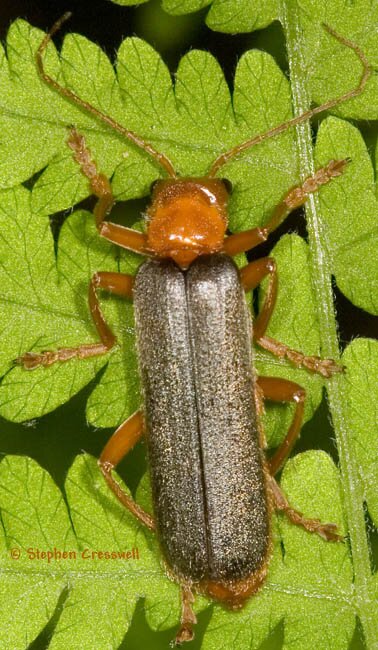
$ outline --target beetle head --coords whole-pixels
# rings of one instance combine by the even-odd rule
[[[200,178],[158,180],[154,185],[151,204],[147,212],[147,248],[157,256],[171,258],[183,269],[187,268],[197,256],[216,252],[221,250],[227,227],[227,213],[228,189],[223,181],[219,179]]]

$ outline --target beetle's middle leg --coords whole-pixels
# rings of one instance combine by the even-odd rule
[[[277,294],[277,273],[276,264],[273,258],[265,257],[250,263],[241,269],[241,279],[243,286],[246,291],[250,291],[257,287],[268,274],[270,279],[265,299],[260,312],[255,321],[254,325],[253,336],[256,343],[276,356],[282,358],[286,358],[297,367],[305,367],[312,372],[316,372],[327,378],[332,376],[335,372],[341,372],[343,368],[331,359],[323,359],[318,356],[310,356],[291,348],[283,343],[265,335],[266,330],[275,306]]]
[[[292,522],[303,527],[310,532],[316,533],[328,541],[341,541],[342,537],[337,534],[337,526],[332,523],[323,523],[316,519],[308,519],[290,505],[280,487],[273,477],[283,465],[299,435],[303,418],[305,395],[305,390],[296,383],[281,378],[259,377],[257,381],[258,389],[262,392],[264,399],[276,402],[293,402],[295,406],[294,416],[288,432],[284,440],[267,463],[269,474],[269,480],[270,488],[276,509],[283,511]]]
[[[256,319],[254,331],[254,339],[260,346],[279,357],[288,359],[298,367],[302,366],[325,377],[329,377],[336,372],[340,372],[344,369],[332,359],[322,359],[317,356],[307,356],[270,337],[264,336],[275,305],[277,293],[277,274],[275,262],[272,258],[263,258],[249,264],[241,270],[242,283],[246,291],[252,290],[258,286],[264,277],[271,276],[265,300],[260,313]],[[231,256],[252,249],[268,239],[269,235],[281,224],[291,211],[303,205],[310,194],[316,192],[321,186],[326,184],[332,179],[341,175],[350,159],[331,160],[328,165],[320,169],[311,177],[307,178],[301,186],[293,187],[276,207],[269,222],[264,226],[228,236],[225,240],[223,250]]]
[[[305,389],[298,384],[285,379],[272,377],[258,377],[257,381],[257,385],[263,396],[263,399],[276,402],[295,403],[295,410],[292,422],[285,438],[268,463],[269,470],[270,474],[274,476],[282,467],[286,459],[290,453],[299,435],[302,424],[306,394]]]
[[[132,291],[134,280],[133,276],[114,272],[99,272],[94,274],[90,282],[88,299],[91,315],[100,338],[100,343],[84,344],[74,348],[60,348],[54,351],[44,351],[40,353],[27,352],[15,360],[17,364],[21,365],[26,369],[31,370],[41,366],[47,367],[59,361],[61,362],[69,360],[76,357],[81,358],[87,358],[106,354],[116,344],[116,338],[106,321],[102,312],[97,294],[98,289],[105,290],[115,295],[132,299]]]

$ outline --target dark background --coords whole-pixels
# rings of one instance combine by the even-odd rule
[[[49,1],[2,0],[0,8],[0,38],[4,40],[9,24],[20,16],[46,32],[58,17],[69,9],[74,15],[54,40],[58,45],[66,31],[78,32],[100,45],[112,60],[123,38],[129,35],[136,35],[145,39],[159,51],[174,75],[180,57],[189,49],[206,49],[218,58],[231,88],[236,63],[245,50],[256,47],[272,53],[283,70],[287,72],[283,35],[277,23],[264,30],[235,36],[216,33],[208,29],[204,22],[207,9],[187,16],[175,17],[166,15],[155,0],[134,8],[120,7],[106,0],[77,1],[69,0]],[[85,422],[85,402],[93,386],[88,386],[67,404],[43,418],[32,427],[12,424],[0,419],[0,453],[26,454],[34,458],[51,473],[59,486],[63,487],[65,475],[75,456],[84,449],[97,457],[112,431],[90,429]],[[334,290],[336,311],[342,348],[356,336],[378,337],[378,318],[364,312],[351,304],[335,286]],[[338,461],[325,399],[313,420],[303,428],[301,439],[296,448],[296,452],[309,448],[324,448]],[[139,648],[166,648],[173,635],[172,631],[157,633],[151,632],[145,622],[142,600],[138,605],[132,624],[119,650]],[[120,474],[126,477],[131,490],[135,489],[145,466],[143,444],[137,446],[120,466]],[[295,213],[278,230],[267,246],[260,247],[261,254],[265,254],[284,232],[296,230],[305,237],[305,225],[302,213]],[[48,639],[57,622],[67,594],[63,594],[54,618],[41,635],[30,645],[30,649],[37,650],[48,647]],[[188,648],[200,649],[203,634],[211,614],[211,609],[200,615],[195,640]],[[279,626],[271,638],[261,646],[261,650],[273,650],[282,646],[283,627]],[[372,561],[377,565],[377,536],[371,522],[367,522],[375,557]],[[357,628],[352,646],[355,650],[363,647]],[[367,141],[371,146],[370,125],[364,124],[363,129]]]

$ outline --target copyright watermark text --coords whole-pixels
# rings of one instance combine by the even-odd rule
[[[55,547],[48,549],[43,549],[35,547],[30,547],[26,549],[16,547],[9,550],[11,559],[16,560],[23,558],[29,559],[31,561],[41,561],[49,563],[54,562],[58,562],[66,560],[119,560],[123,561],[134,560],[139,560],[139,551],[137,547],[127,550],[97,550],[86,548],[81,551],[75,550],[62,550]]]

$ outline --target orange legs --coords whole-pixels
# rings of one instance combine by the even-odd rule
[[[180,627],[175,639],[175,645],[180,645],[186,641],[190,641],[194,638],[193,627],[197,622],[196,616],[193,610],[194,595],[191,589],[188,585],[182,584],[181,587],[181,607],[182,607],[180,623]]]
[[[91,315],[100,338],[100,343],[84,344],[74,348],[62,348],[55,351],[44,351],[40,353],[29,352],[16,359],[17,363],[28,369],[32,369],[42,366],[47,367],[59,361],[67,361],[75,357],[84,358],[106,354],[116,343],[116,337],[106,322],[101,309],[97,295],[97,290],[101,289],[122,297],[132,299],[133,277],[129,275],[113,272],[99,272],[94,274],[90,282],[88,299]],[[145,235],[136,231],[103,221],[114,204],[114,199],[108,179],[102,174],[97,171],[96,165],[92,159],[85,143],[84,137],[72,128],[67,142],[74,153],[74,158],[80,166],[83,173],[90,181],[91,190],[98,198],[94,213],[99,233],[108,240],[139,253],[145,253]]]
[[[327,358],[323,359],[318,356],[308,356],[299,351],[290,348],[285,344],[267,336],[263,336],[256,340],[259,346],[270,352],[274,355],[280,358],[287,358],[291,363],[297,367],[304,367],[310,371],[321,375],[325,378],[329,378],[336,373],[342,372],[344,368],[338,364],[335,360]]]
[[[84,358],[106,354],[116,344],[116,338],[112,331],[106,322],[101,309],[97,295],[97,290],[102,289],[116,295],[132,299],[132,290],[134,278],[129,275],[112,272],[100,272],[94,274],[89,285],[89,304],[92,317],[101,341],[97,343],[81,345],[75,348],[61,348],[55,351],[44,351],[40,353],[29,352],[16,359],[16,363],[23,366],[26,369],[34,369],[40,366],[49,366],[58,361],[67,361],[75,357]]]
[[[262,392],[264,399],[277,402],[292,402],[296,405],[293,420],[286,436],[283,442],[268,463],[270,472],[273,476],[279,471],[290,452],[300,432],[303,417],[305,397],[306,395],[305,390],[297,384],[285,379],[269,377],[259,377],[257,381],[258,385]]]
[[[277,402],[293,402],[295,406],[294,416],[288,432],[285,438],[268,462],[269,476],[269,483],[276,509],[283,511],[292,523],[303,527],[310,532],[316,533],[327,541],[341,541],[342,537],[337,534],[337,525],[329,523],[323,524],[318,520],[305,518],[302,514],[291,507],[277,482],[275,481],[274,476],[281,468],[292,449],[300,432],[303,416],[305,397],[305,390],[296,383],[281,378],[259,377],[257,381],[259,390],[266,400]]]
[[[110,488],[120,501],[137,519],[151,530],[155,529],[154,519],[146,512],[128,495],[124,492],[112,475],[112,470],[127,454],[141,437],[143,432],[143,417],[139,410],[119,426],[110,439],[103,450],[98,463],[101,470]]]
[[[98,201],[94,212],[96,221],[96,225],[98,228],[114,204],[114,199],[109,181],[104,174],[98,173],[96,165],[91,156],[85,142],[84,136],[78,133],[75,128],[71,128],[69,137],[67,141],[68,146],[73,150],[73,158],[79,165],[83,174],[87,177],[90,182],[90,187],[94,195],[98,197]]]
[[[98,464],[105,479],[110,488],[124,506],[144,525],[152,531],[156,529],[153,517],[139,506],[121,487],[112,475],[112,470],[127,454],[141,437],[143,433],[143,416],[139,410],[119,426],[107,443],[101,454]],[[196,616],[193,610],[194,595],[189,585],[180,583],[181,613],[180,627],[175,639],[175,644],[180,646],[183,642],[192,640],[194,636],[193,627],[197,621]]]
[[[97,227],[101,236],[110,241],[137,253],[146,254],[146,236],[138,231],[104,221],[104,220],[109,213],[114,203],[114,199],[109,181],[105,176],[97,171],[97,168],[86,145],[84,136],[78,133],[75,128],[71,128],[68,140],[68,145],[73,151],[73,156],[75,160],[79,165],[83,174],[87,177],[90,182],[90,187],[93,193],[98,199],[94,212]]]
[[[317,356],[308,356],[299,351],[291,349],[285,344],[265,335],[267,327],[275,306],[278,285],[276,265],[273,258],[266,257],[252,262],[241,269],[241,279],[243,286],[246,291],[252,290],[260,284],[263,278],[269,275],[270,279],[264,303],[259,314],[254,323],[254,329],[253,334],[255,342],[261,347],[267,350],[279,358],[286,358],[297,367],[305,367],[310,371],[318,373],[327,378],[332,376],[335,372],[340,372],[344,369],[331,359],[322,359]]]
[[[327,378],[344,369],[331,359],[322,359],[317,356],[308,356],[298,351],[292,349],[280,342],[264,335],[275,306],[278,286],[276,264],[272,258],[266,257],[250,263],[241,270],[241,281],[246,291],[252,290],[260,284],[264,277],[269,276],[269,283],[264,303],[260,312],[254,324],[254,339],[259,346],[269,351],[280,358],[286,358],[298,367],[305,367],[310,371],[318,373]],[[304,204],[310,194],[316,191],[333,178],[340,176],[349,160],[345,159],[340,161],[330,161],[327,166],[318,170],[313,177],[306,179],[302,186],[292,188],[276,208],[271,219],[265,227],[257,228],[230,236],[225,241],[223,250],[231,256],[254,247],[268,238],[269,234],[274,231],[286,217],[290,211]]]
[[[241,280],[245,291],[250,291],[257,287],[266,276],[269,275],[269,284],[265,300],[261,310],[254,323],[254,339],[258,342],[262,337],[267,327],[276,302],[278,284],[276,264],[273,258],[266,257],[252,262],[241,269]]]
[[[300,526],[309,532],[318,534],[321,537],[326,541],[343,541],[343,537],[337,533],[337,525],[332,523],[323,523],[319,520],[314,518],[306,518],[298,511],[291,507],[280,487],[273,477],[270,477],[270,487],[276,509],[283,512],[293,524]]]
[[[238,253],[245,252],[255,247],[266,240],[271,233],[283,222],[290,212],[304,204],[310,194],[315,192],[323,185],[327,183],[333,178],[341,175],[350,159],[336,161],[332,159],[326,167],[319,169],[313,176],[306,179],[302,185],[294,187],[287,193],[283,199],[276,207],[270,220],[265,226],[230,235],[225,239],[223,251],[232,256]]]

